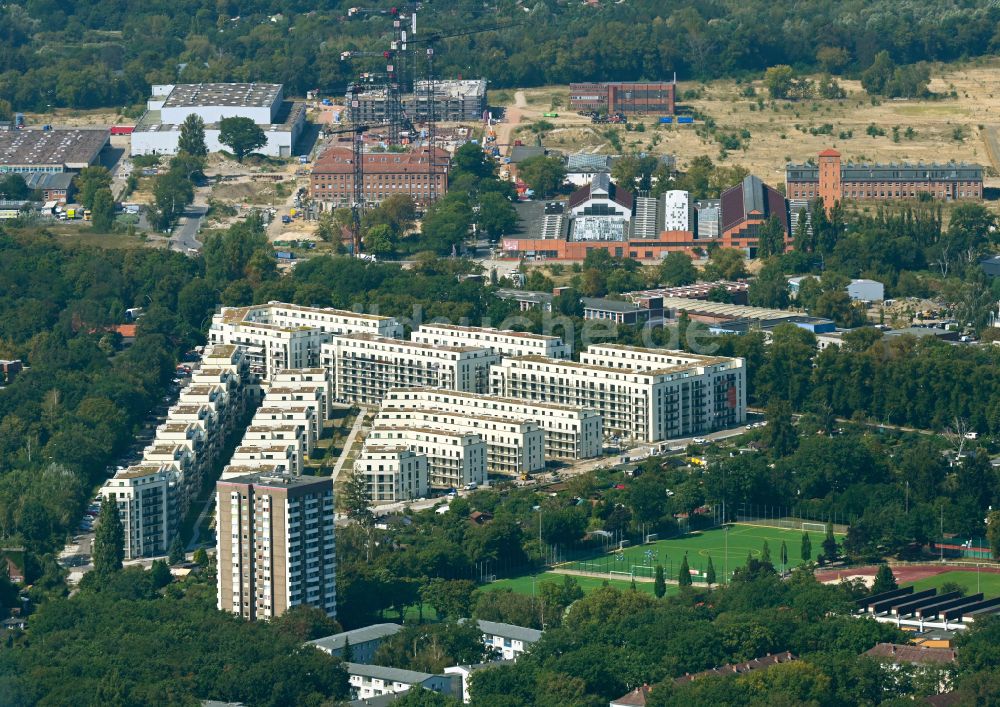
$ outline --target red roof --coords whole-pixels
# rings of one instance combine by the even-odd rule
[[[834,149],[830,148],[822,151],[819,154],[820,157],[841,157],[840,153]]]
[[[614,700],[610,703],[611,707],[644,707],[647,703],[647,698],[652,689],[649,685],[644,685],[636,688],[627,694],[619,698]]]
[[[956,650],[949,648],[941,648],[885,643],[880,643],[864,653],[870,657],[887,659],[893,662],[922,663],[953,663],[956,658]]]

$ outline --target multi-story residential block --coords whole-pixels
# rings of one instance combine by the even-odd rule
[[[602,415],[605,433],[641,442],[653,442],[730,427],[743,422],[746,414],[746,394],[745,371],[742,358],[700,357],[674,352],[607,345],[589,347],[578,363],[535,357],[513,357],[492,368],[491,383],[495,395],[545,402],[592,407]]]
[[[328,408],[327,402],[328,398],[325,386],[321,387],[314,383],[308,382],[304,383],[287,383],[271,385],[267,390],[263,403],[269,407],[291,407],[306,406],[314,411],[317,424],[320,429],[326,421]]]
[[[289,442],[296,443],[304,456],[308,456],[311,451],[308,425],[301,423],[296,423],[278,419],[258,420],[256,416],[244,434],[243,443],[249,445],[266,445],[272,442]]]
[[[333,656],[343,658],[345,646],[350,645],[351,658],[353,663],[371,663],[379,646],[404,628],[400,624],[388,623],[382,623],[351,630],[307,642],[320,650]]]
[[[439,410],[445,412],[518,420],[533,420],[544,430],[545,457],[553,459],[577,460],[601,456],[603,449],[603,425],[601,415],[592,407],[582,407],[490,395],[482,395],[429,388],[408,388],[388,391],[381,410],[401,409]]]
[[[460,488],[474,483],[478,485],[485,484],[487,479],[486,460],[486,444],[479,435],[472,433],[454,432],[439,426],[414,426],[390,428],[374,426],[366,439],[366,443],[375,446],[404,446],[427,457],[427,472],[430,485],[439,488]]]
[[[486,394],[489,387],[489,367],[500,361],[500,356],[487,346],[458,346],[446,347],[374,336],[369,334],[354,334],[335,337],[331,343],[322,346],[323,364],[334,372],[335,398],[365,405],[379,405],[390,389],[402,387],[424,386]]]
[[[377,428],[392,429],[416,425],[431,425],[452,431],[478,434],[487,444],[487,473],[492,474],[517,475],[534,472],[544,469],[544,432],[535,421],[524,419],[507,419],[479,414],[450,412],[415,408],[394,408],[381,408],[374,424]]]
[[[252,422],[253,427],[284,427],[292,424],[303,428],[306,436],[306,455],[310,454],[319,436],[319,430],[316,413],[312,408],[304,405],[292,405],[285,407],[270,406],[264,403],[255,413]]]
[[[118,473],[103,485],[100,494],[116,502],[124,530],[125,548],[125,559],[166,555],[177,527],[179,505],[175,496],[180,472],[172,463],[157,463],[145,462]]]
[[[298,386],[316,391],[323,397],[323,418],[328,419],[331,407],[333,386],[331,372],[322,366],[317,368],[293,369],[287,369],[276,374],[271,380],[272,385],[280,387]]]
[[[416,203],[427,204],[432,195],[439,197],[447,193],[450,156],[444,149],[422,147],[406,152],[363,153],[363,192],[365,201],[376,204],[395,194],[408,194]],[[321,154],[314,164],[310,178],[310,194],[312,199],[333,208],[350,206],[354,198],[354,160],[352,148],[332,147]]]
[[[571,348],[560,337],[482,327],[460,326],[444,324],[422,324],[411,335],[411,341],[438,346],[487,346],[501,356],[532,355],[539,355],[557,358],[570,358]]]
[[[391,445],[387,446],[372,444],[365,446],[354,464],[355,472],[363,474],[367,480],[370,496],[373,502],[395,502],[425,497],[428,489],[428,460],[425,454],[416,452],[406,445]]]
[[[786,192],[789,198],[807,200],[822,199],[825,208],[829,210],[835,203],[844,199],[881,200],[914,199],[924,194],[943,200],[981,200],[983,195],[983,169],[981,165],[963,163],[899,164],[842,163],[841,154],[832,148],[819,152],[817,164],[786,164]]]
[[[265,380],[269,380],[279,371],[290,368],[314,368],[319,366],[320,346],[335,335],[364,332],[386,337],[402,337],[403,327],[393,318],[328,308],[305,307],[277,302],[271,302],[265,305],[246,307],[224,307],[213,318],[208,340],[214,344],[234,344],[244,347],[252,369]]]
[[[269,465],[273,464],[280,473],[300,475],[302,471],[302,460],[297,443],[272,443],[266,446],[262,446],[251,444],[242,444],[235,449],[230,461],[230,465],[251,466],[257,462],[262,462]]]
[[[329,477],[254,474],[217,481],[217,516],[218,608],[251,620],[268,619],[279,616],[292,607],[303,604],[319,607],[332,617],[336,612],[335,514],[333,484]]]

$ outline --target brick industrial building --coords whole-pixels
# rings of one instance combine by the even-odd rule
[[[821,199],[828,210],[838,201],[845,199],[869,199],[882,200],[916,198],[924,192],[935,198],[947,200],[981,200],[983,191],[983,168],[979,165],[963,163],[931,164],[843,164],[840,153],[831,148],[819,153],[817,164],[789,164],[786,168],[786,194],[791,199]]]
[[[365,153],[363,157],[364,185],[365,201],[376,204],[393,194],[402,193],[409,194],[417,203],[426,203],[429,199],[431,179],[434,179],[434,193],[442,197],[447,191],[447,183],[450,166],[450,157],[445,150],[435,147],[433,153],[425,146],[410,151],[398,153],[394,152]],[[310,197],[332,208],[350,205],[353,199],[354,171],[352,149],[334,146],[323,153],[314,164],[310,180]]]
[[[786,243],[790,237],[790,220],[788,203],[782,194],[752,175],[748,175],[741,183],[724,191],[721,196],[720,246],[731,248],[747,249],[752,257],[755,253],[758,243],[760,228],[772,217],[776,218],[784,231]]]
[[[672,82],[602,82],[600,83],[571,83],[570,88],[570,105],[573,110],[578,111],[604,113],[650,114],[674,115],[675,110],[675,99],[676,85]]]

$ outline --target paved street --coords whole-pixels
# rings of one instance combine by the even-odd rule
[[[170,249],[182,252],[196,252],[201,249],[201,244],[196,237],[209,207],[202,205],[193,204],[188,206],[172,232],[169,240],[170,244]]]

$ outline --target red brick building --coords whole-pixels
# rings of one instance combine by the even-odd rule
[[[742,249],[747,249],[752,257],[755,253],[758,244],[760,228],[772,217],[776,218],[784,231],[786,244],[790,243],[790,220],[788,203],[783,195],[763,182],[755,176],[749,174],[740,184],[724,191],[721,196],[720,237],[719,242],[722,247]]]
[[[601,83],[571,83],[570,88],[570,106],[575,111],[607,113],[673,115],[675,111],[675,99],[676,85],[672,82],[603,82]]]
[[[377,204],[393,194],[402,193],[408,194],[417,202],[423,204],[427,202],[432,179],[435,193],[439,198],[447,192],[447,182],[450,165],[450,155],[444,150],[435,147],[431,154],[426,146],[406,152],[385,152],[365,153],[363,157],[364,193],[367,202]],[[354,181],[354,170],[352,149],[338,146],[326,150],[315,162],[310,179],[310,195],[313,200],[323,203],[327,208],[349,207],[353,199]]]
[[[913,199],[924,193],[943,200],[982,200],[983,168],[979,165],[963,163],[907,164],[843,164],[839,151],[828,149],[818,154],[817,164],[789,164],[786,168],[786,193],[789,199],[821,199],[828,210],[837,202],[846,199],[880,200]]]

